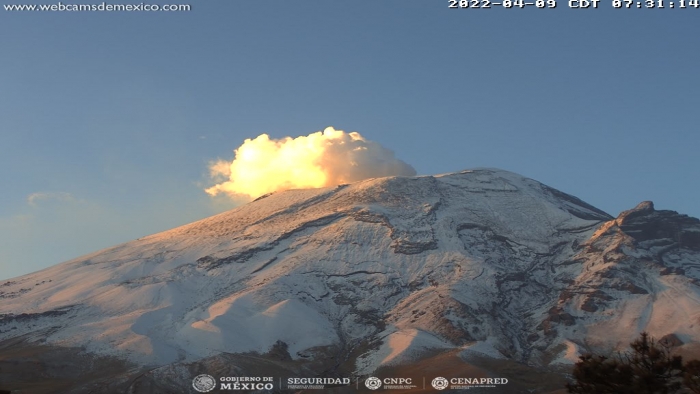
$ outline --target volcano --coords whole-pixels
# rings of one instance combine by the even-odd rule
[[[376,178],[337,187],[276,192],[227,212],[203,220],[87,255],[31,274],[0,283],[0,388],[36,393],[74,392],[191,393],[193,377],[203,373],[215,376],[270,376],[276,379],[290,376],[351,377],[353,386],[334,389],[356,391],[355,382],[370,376],[412,376],[418,393],[427,378],[452,374],[508,378],[502,392],[548,392],[563,387],[563,375],[581,353],[622,350],[643,330],[672,344],[679,353],[700,355],[700,220],[673,211],[657,210],[647,201],[615,218],[577,198],[520,175],[496,169],[477,169],[433,176]]]

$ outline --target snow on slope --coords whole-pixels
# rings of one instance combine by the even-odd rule
[[[278,192],[217,216],[104,250],[0,284],[0,340],[22,335],[60,345],[83,346],[90,351],[122,357],[138,363],[160,365],[180,361],[190,361],[221,352],[267,352],[278,340],[286,343],[293,359],[309,357],[309,349],[333,345],[348,352],[363,341],[379,340],[383,344],[358,367],[367,371],[382,364],[407,361],[429,348],[473,346],[474,350],[536,363],[572,358],[575,350],[615,329],[617,342],[625,342],[643,328],[658,333],[677,332],[686,342],[700,339],[697,277],[698,254],[682,248],[666,256],[693,278],[681,275],[659,276],[654,267],[628,274],[605,274],[640,258],[651,259],[645,248],[612,231],[625,224],[616,224],[609,215],[571,196],[521,176],[501,170],[479,169],[437,176],[379,178],[331,188]],[[613,259],[613,252],[627,256]]]
[[[365,353],[358,358],[355,373],[359,375],[367,375],[374,371],[378,366],[395,365],[409,362],[425,354],[426,351],[440,349],[449,349],[453,347],[452,345],[435,336],[423,331],[414,329],[398,330],[394,327],[392,327],[378,335],[383,342],[379,349]]]

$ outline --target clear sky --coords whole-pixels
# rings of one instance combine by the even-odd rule
[[[230,208],[230,204],[211,198],[202,190],[209,185],[208,162],[230,157],[243,140],[267,133],[274,138],[304,135],[329,127],[356,132],[387,147],[422,174],[435,174],[477,167],[496,167],[523,174],[578,197],[614,215],[644,200],[653,200],[657,207],[700,217],[700,133],[697,126],[700,113],[700,8],[667,9],[613,9],[610,0],[599,2],[599,9],[571,9],[561,0],[556,9],[516,8],[448,9],[448,0],[170,0],[192,4],[191,12],[0,12],[0,279],[34,271],[102,248],[181,225]]]

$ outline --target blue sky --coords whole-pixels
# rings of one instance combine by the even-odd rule
[[[232,158],[232,151],[245,140],[266,132],[273,137],[304,135],[333,126],[381,143],[424,175],[478,167],[497,167],[519,173],[579,197],[614,215],[644,200],[653,200],[657,207],[700,217],[699,135],[700,39],[699,9],[612,9],[610,2],[600,2],[599,9],[573,10],[560,0],[556,9],[513,9],[449,10],[447,0],[283,0],[191,0],[191,13],[137,13],[0,12],[0,168],[0,278],[16,277],[98,249],[184,224],[231,207],[206,195],[208,163],[218,158]]]

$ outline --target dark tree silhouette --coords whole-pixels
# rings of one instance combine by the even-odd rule
[[[630,394],[659,394],[692,393],[700,394],[700,361],[696,360],[689,361],[684,365],[681,356],[672,356],[668,345],[658,343],[644,331],[641,336],[630,344],[631,350],[610,358],[598,355],[583,355],[573,368],[573,375],[577,382],[567,384],[568,393],[585,394],[601,393]]]
[[[691,360],[685,364],[685,369],[683,382],[690,392],[696,394],[700,394],[700,360]]]

